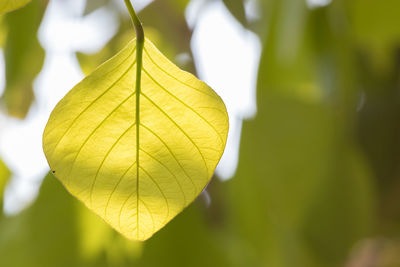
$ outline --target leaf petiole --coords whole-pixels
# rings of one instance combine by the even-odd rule
[[[137,43],[144,43],[144,33],[141,21],[139,19],[130,1],[131,0],[124,0],[127,8],[131,17],[133,24],[135,28],[137,40]]]

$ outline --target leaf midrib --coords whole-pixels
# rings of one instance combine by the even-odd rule
[[[140,161],[139,157],[140,151],[139,152],[140,136],[140,106],[141,84],[141,78],[143,63],[143,51],[145,39],[137,38],[136,41],[136,66],[137,64],[136,73],[136,89],[135,87],[136,95],[136,163],[136,200],[137,210],[136,208],[137,216],[137,239],[139,239],[139,214],[140,216],[139,207],[139,175]],[[155,227],[153,218],[150,210],[147,210],[150,214],[153,221],[153,227]]]

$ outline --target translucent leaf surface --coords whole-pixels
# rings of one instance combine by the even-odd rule
[[[212,89],[189,73],[182,71],[161,54],[150,41],[146,39],[144,47],[141,90],[139,94],[135,91],[136,73],[136,42],[132,42],[116,56],[102,65],[67,94],[54,109],[45,130],[43,142],[45,154],[54,173],[69,191],[118,231],[128,238],[136,240],[145,240],[161,228],[197,197],[209,181],[224,150],[228,129],[228,118],[225,106],[219,97]],[[135,120],[139,113],[139,121]]]
[[[32,0],[2,0],[0,3],[0,14],[8,12],[24,6]]]

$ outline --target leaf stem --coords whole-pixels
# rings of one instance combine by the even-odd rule
[[[130,14],[133,24],[135,28],[136,36],[136,72],[136,134],[136,164],[137,168],[136,173],[136,190],[137,220],[137,238],[139,239],[139,186],[139,170],[140,166],[139,153],[139,148],[140,140],[139,142],[140,135],[139,131],[140,121],[140,106],[141,84],[141,79],[143,60],[143,52],[145,39],[144,36],[144,31],[141,23],[130,1],[131,0],[124,0],[127,8]]]
[[[139,19],[130,1],[131,0],[124,0],[127,8],[131,17],[133,24],[134,25],[137,39],[137,43],[144,43],[144,32],[141,21]]]

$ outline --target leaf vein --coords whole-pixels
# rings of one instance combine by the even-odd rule
[[[135,94],[136,93],[132,93],[123,101],[108,114],[100,123],[88,136],[84,141],[77,152],[71,165],[70,171],[68,177],[71,174],[75,166],[77,158],[86,144],[94,134],[107,120],[115,112]]]
[[[144,172],[145,172],[152,181],[155,184],[162,195],[166,203],[167,209],[167,214],[163,222],[164,224],[165,222],[168,218],[170,210],[169,203],[167,198],[159,185],[155,180],[143,167],[138,167]]]
[[[209,94],[206,92],[200,89],[194,87],[178,79],[166,71],[154,61],[150,55],[147,51],[145,47],[144,48],[145,53],[153,64],[154,65],[164,73],[168,76],[172,78],[178,82],[194,90],[204,94],[206,95],[214,98],[215,96],[216,95]]]
[[[195,110],[179,98],[177,97],[168,90],[154,79],[143,67],[143,70],[148,77],[160,88],[162,89],[167,93],[174,98],[183,105],[187,108],[193,112],[200,118],[208,124],[215,132],[219,138],[221,142],[221,145],[224,146],[224,144],[223,139],[221,135],[212,124],[201,115]]]
[[[101,98],[109,91],[120,81],[121,81],[124,76],[129,72],[136,63],[136,59],[121,76],[113,83],[102,93],[77,115],[70,124],[57,142],[52,153],[54,154],[57,149],[58,145],[60,144],[62,140],[68,132],[80,117],[95,103]],[[127,60],[129,59],[136,49],[136,46],[135,48],[129,56],[119,65],[115,68],[108,73],[110,73],[116,69],[121,65]]]
[[[183,167],[180,162],[176,157],[175,155],[166,143],[161,138],[161,137],[154,132],[149,128],[143,124],[140,125],[147,130],[160,140],[170,153],[178,164],[182,170],[189,179],[193,185],[196,193],[198,192],[197,187],[194,182],[192,178],[188,175],[186,171]]]
[[[128,131],[137,124],[135,123],[134,123],[124,131],[112,145],[105,155],[96,172],[90,191],[90,206],[92,206],[92,195],[93,191],[98,175],[100,172],[101,168],[102,168],[104,163],[114,148]]]
[[[139,200],[145,207],[150,215],[150,216],[152,220],[153,228],[153,232],[155,232],[155,223],[152,213],[145,202],[143,200],[139,198]],[[139,233],[138,229],[139,229],[137,226],[138,235],[139,237]],[[137,213],[137,217],[139,216]]]
[[[112,198],[112,196],[121,182],[122,182],[123,179],[132,167],[135,166],[136,162],[136,160],[123,174],[119,179],[109,196],[105,209],[105,213],[104,218],[108,217],[107,216],[107,212],[111,198]]]
[[[169,115],[158,105],[153,101],[146,95],[143,93],[141,93],[146,99],[166,116],[177,128],[179,130],[184,134],[187,138],[195,147],[198,151],[203,161],[206,168],[207,174],[209,174],[209,172],[207,164],[205,160],[204,156],[198,146],[193,140]]]
[[[123,204],[121,206],[119,213],[119,220],[118,225],[119,223],[119,229],[123,230],[121,228],[121,217],[122,211],[128,200],[132,197],[135,192],[132,192],[125,200]],[[121,178],[122,179],[129,171],[137,162],[135,161],[127,170]],[[137,177],[136,178],[137,180]]]
[[[186,201],[186,196],[183,190],[182,186],[174,173],[170,171],[170,169],[164,164],[160,161],[154,157],[149,153],[140,148],[141,151],[145,153],[151,158],[157,162],[161,165],[173,176],[179,187],[183,196],[184,200],[184,206],[186,206],[187,200]]]

